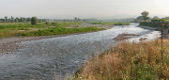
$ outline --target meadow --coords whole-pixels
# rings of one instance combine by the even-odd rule
[[[116,47],[112,48],[101,55],[96,55],[95,58],[87,62],[84,67],[79,70],[72,79],[73,80],[168,80],[169,78],[169,40],[164,40],[164,43],[162,48],[161,45],[161,41],[157,39],[156,40],[145,42],[135,43],[134,41],[133,43],[127,42],[120,42]]]
[[[92,22],[76,21],[50,21],[48,22],[42,22],[35,25],[31,25],[31,23],[29,22],[10,23],[0,23],[0,38],[16,37],[21,36],[21,37],[36,36],[48,36],[52,35],[69,34],[73,33],[88,32],[96,31],[103,30],[104,30],[108,27],[105,27],[105,25],[109,25],[109,29],[111,24],[111,28],[113,24],[114,25],[129,25],[130,23],[113,22],[94,22],[90,21]],[[88,26],[84,25],[80,25],[83,23],[87,23],[90,25]],[[93,24],[97,24],[101,26],[101,27],[95,25]]]
[[[14,37],[23,36],[45,36],[49,35],[66,34],[72,33],[83,32],[89,32],[93,31],[104,30],[103,28],[96,28],[92,27],[84,28],[75,28],[82,23],[83,23],[83,22],[63,21],[58,21],[56,22],[47,22],[39,23],[35,25],[31,25],[31,23],[29,22],[13,23],[0,23],[0,38]]]

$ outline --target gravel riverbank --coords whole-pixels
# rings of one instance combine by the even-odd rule
[[[52,38],[56,37],[60,37],[74,35],[83,34],[88,33],[92,33],[90,32],[82,32],[80,33],[76,33],[68,34],[58,35],[48,36],[44,36],[30,37],[18,37],[6,38],[0,39],[0,54],[7,52],[10,52],[15,51],[21,47],[22,45],[21,46],[20,42],[27,41],[35,40],[42,39]],[[110,29],[110,27],[108,28],[107,26],[106,29]],[[97,32],[96,30],[95,32]]]

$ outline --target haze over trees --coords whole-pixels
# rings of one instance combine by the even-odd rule
[[[12,16],[8,18],[8,16],[4,16],[6,17],[0,19],[0,23],[12,23],[25,22],[31,22],[31,18],[27,17],[29,18],[22,17],[18,18],[20,17],[14,17]],[[49,19],[38,19],[38,22],[45,22],[51,20]]]

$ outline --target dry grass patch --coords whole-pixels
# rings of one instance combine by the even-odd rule
[[[118,44],[117,47],[113,48],[110,50],[105,52],[104,55],[98,56],[97,56],[92,60],[88,62],[85,66],[75,78],[72,79],[75,80],[82,80],[80,79],[89,80],[118,80],[133,79],[148,80],[165,79],[169,79],[169,40],[164,40],[164,48],[162,49],[161,48],[160,40],[154,40],[154,41],[135,43],[123,42]],[[162,50],[163,50],[164,56],[162,61],[161,57],[161,50]]]

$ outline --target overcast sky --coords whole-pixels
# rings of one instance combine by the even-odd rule
[[[105,19],[118,18],[135,17],[141,15],[140,13],[144,11],[148,11],[149,12],[151,17],[153,16],[157,16],[162,17],[169,16],[169,0],[0,0],[0,18],[2,18],[5,16],[24,17],[28,17],[37,16],[38,18],[63,19],[67,19],[65,18],[72,19],[75,17],[84,18],[92,18]]]

